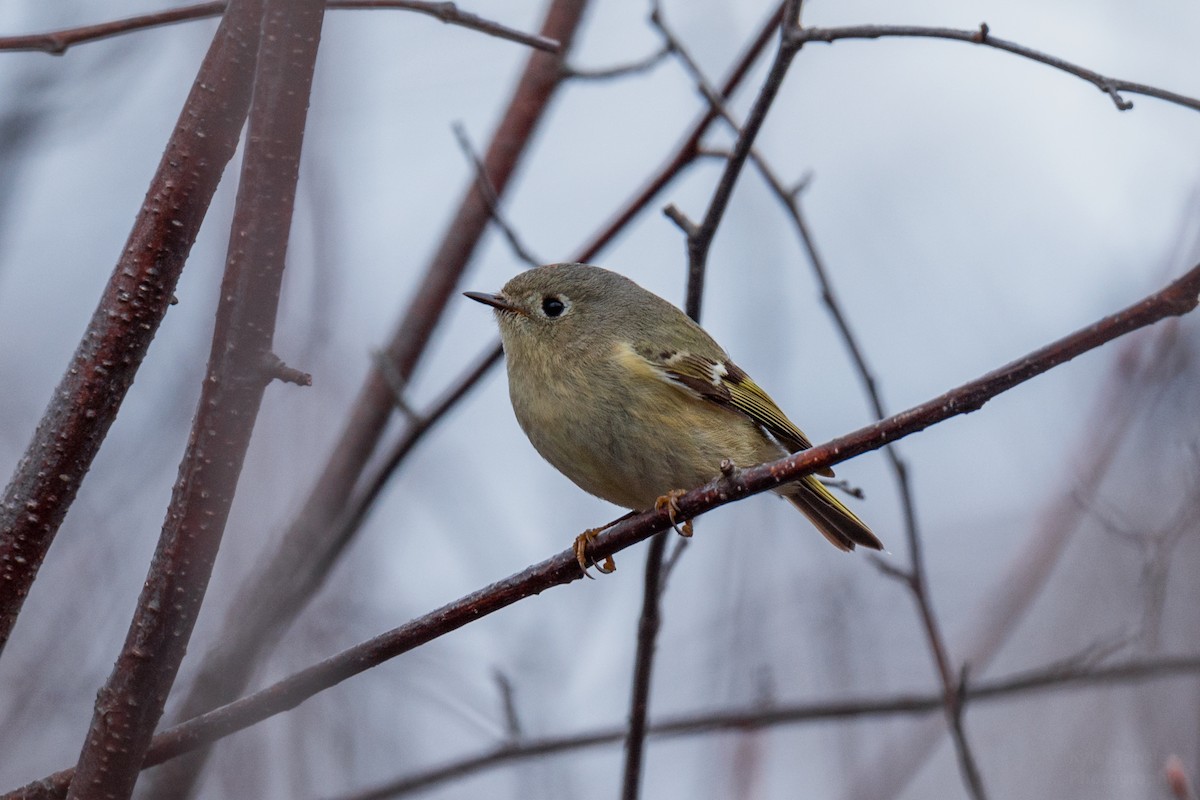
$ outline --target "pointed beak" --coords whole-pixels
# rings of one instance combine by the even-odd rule
[[[469,291],[462,294],[467,297],[478,302],[494,307],[498,310],[512,313],[523,314],[522,310],[513,305],[500,295]]]

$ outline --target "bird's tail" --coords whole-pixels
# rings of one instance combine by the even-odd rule
[[[780,493],[796,506],[833,545],[843,551],[853,550],[857,545],[876,550],[883,550],[882,543],[864,522],[842,503],[812,474],[797,482],[780,488]]]

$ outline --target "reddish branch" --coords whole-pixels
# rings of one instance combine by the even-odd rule
[[[175,287],[224,168],[235,151],[249,104],[261,6],[260,1],[235,5],[223,19],[182,110],[123,251],[79,346],[0,502],[0,652],[4,648],[30,586],[126,394],[171,301]]]
[[[191,433],[158,546],[124,646],[108,681],[98,694],[95,713],[68,797],[74,800],[129,797],[186,648],[206,590],[266,386],[278,375],[281,362],[270,353],[292,215],[308,102],[324,12],[324,0],[267,0],[262,16],[261,47],[255,77],[246,148],[208,367]]]
[[[216,0],[188,6],[140,15],[124,19],[44,33],[0,37],[0,50],[23,51],[39,51],[60,56],[73,45],[112,37],[136,31],[221,15],[227,7],[225,0]],[[363,9],[399,9],[413,11],[431,16],[445,23],[460,26],[550,52],[558,52],[560,45],[555,39],[527,34],[459,9],[452,2],[426,2],[422,0],[329,0],[326,8]]]
[[[764,491],[887,444],[958,415],[976,411],[994,397],[1057,366],[1132,331],[1193,310],[1200,301],[1200,266],[1196,266],[1169,286],[1124,309],[983,376],[917,406],[819,446],[761,465],[728,474],[678,498],[679,519],[691,518],[718,507]],[[348,649],[256,693],[174,727],[157,736],[147,754],[144,766],[151,766],[221,738],[295,706],[319,692],[525,598],[583,578],[573,550],[568,550],[379,636]],[[616,553],[672,526],[668,510],[643,512],[617,524],[600,534],[589,549],[596,560]],[[66,771],[0,798],[52,798],[70,775]]]

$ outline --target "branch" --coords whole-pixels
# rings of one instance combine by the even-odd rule
[[[564,65],[563,69],[566,77],[578,80],[608,80],[633,76],[649,72],[668,57],[671,52],[669,46],[664,46],[657,51],[641,59],[628,63],[605,68],[595,68],[591,69],[575,67]]]
[[[671,181],[700,155],[700,143],[704,134],[717,118],[717,113],[710,108],[693,126],[672,155],[668,157],[655,176],[651,178],[635,197],[605,225],[581,251],[576,260],[587,263],[647,206],[654,200]],[[739,58],[722,84],[719,93],[722,99],[730,99],[777,30],[783,15],[784,2],[781,3],[761,27],[757,35]]]
[[[1046,65],[1080,78],[1094,85],[1110,97],[1118,110],[1130,110],[1134,105],[1122,97],[1121,92],[1152,97],[1192,109],[1200,111],[1200,100],[1144,84],[1106,76],[1094,71],[1014,42],[993,37],[987,24],[983,23],[975,30],[914,26],[867,25],[826,28],[803,28],[792,34],[799,46],[811,42],[831,43],[843,39],[872,39],[901,37],[934,38],[965,42],[1002,50]]]
[[[421,0],[330,0],[329,8],[357,8],[361,9],[386,8],[409,10],[429,15],[445,23],[461,26],[493,36],[516,42],[552,54],[563,54],[567,46],[566,36],[561,40],[545,35],[531,35],[483,18],[475,14],[461,10],[452,2],[425,2]]]
[[[664,531],[652,537],[646,560],[643,591],[643,604],[639,621],[626,743],[626,755],[623,773],[622,800],[638,800],[649,705],[649,697],[657,637],[661,625],[660,600],[664,570],[664,558],[669,532]]]
[[[760,706],[710,713],[669,717],[649,726],[649,735],[665,737],[688,737],[728,731],[737,732],[837,720],[926,715],[941,710],[943,703],[941,692],[919,695],[903,695],[873,699],[864,698],[779,706],[765,709]],[[624,727],[610,727],[574,734],[534,739],[504,744],[343,797],[338,800],[383,800],[409,794],[475,774],[504,764],[617,743],[624,737]],[[1025,694],[1070,687],[1089,687],[1156,680],[1193,675],[1200,670],[1200,657],[1186,656],[1133,662],[1069,672],[1053,666],[969,687],[963,697],[973,702],[1004,700]]]
[[[271,351],[295,195],[311,85],[324,14],[324,0],[268,0],[262,8],[261,50],[256,69],[246,146],[209,362],[193,426],[156,552],[122,651],[106,684],[97,695],[95,711],[68,798],[80,800],[130,796],[198,617],[266,387],[283,363]]]
[[[44,33],[0,37],[0,51],[38,51],[56,55],[64,54],[72,45],[110,38],[127,33],[221,15],[227,8],[226,0],[217,0],[168,10],[140,15],[119,20]],[[420,0],[328,0],[326,7],[330,9],[397,9],[413,11],[431,16],[445,23],[464,27],[551,53],[560,52],[560,42],[547,37],[527,34],[459,9],[453,2],[424,2]]]
[[[800,0],[787,0],[783,7],[779,43],[775,58],[755,100],[741,133],[738,137],[703,219],[687,237],[689,261],[689,276],[687,306],[693,318],[698,320],[703,294],[704,276],[708,255],[719,224],[728,206],[734,187],[768,112],[776,97],[793,59],[800,49],[800,43],[790,34],[799,24]],[[659,16],[657,8],[651,20]],[[717,115],[716,109],[709,112]]]
[[[225,167],[235,151],[249,105],[261,7],[260,0],[234,6],[221,22],[179,117],[121,255],[78,347],[0,501],[0,652],[5,646],[33,580],[111,425],[172,300],[177,281]]]
[[[978,410],[990,399],[1080,355],[1128,333],[1167,318],[1188,313],[1200,303],[1200,266],[1196,266],[1161,291],[983,376],[910,409],[829,442],[762,465],[733,471],[677,498],[678,518],[691,518],[718,507],[774,488],[962,414]],[[572,547],[550,558],[381,635],[346,650],[258,692],[175,726],[156,737],[143,766],[152,766],[216,740],[297,705],[314,694],[530,596],[583,578]],[[588,549],[597,559],[610,556],[672,526],[668,509],[640,512],[600,533]],[[64,780],[65,772],[1,798],[53,797],[53,788]]]
[[[455,123],[452,128],[461,151],[470,163],[475,175],[476,184],[486,203],[493,222],[501,231],[515,256],[530,267],[536,267],[547,262],[535,258],[523,243],[513,227],[502,214],[499,207],[500,200],[487,174],[485,165],[475,151],[466,132],[461,123]]]

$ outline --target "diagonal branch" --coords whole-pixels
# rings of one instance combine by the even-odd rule
[[[717,112],[710,108],[700,118],[656,174],[627,205],[606,224],[581,251],[577,260],[585,262],[590,261],[599,251],[606,244],[661,193],[668,183],[701,155],[700,143],[704,134],[718,117]],[[785,2],[781,2],[760,28],[758,33],[738,59],[721,85],[718,93],[722,99],[729,99],[742,82],[751,68],[776,32],[782,20]]]
[[[107,22],[44,33],[0,37],[0,51],[37,51],[61,56],[72,45],[100,40],[137,31],[222,15],[228,4],[225,0],[211,1]],[[330,9],[397,9],[413,11],[431,16],[445,23],[463,27],[553,53],[559,52],[561,43],[548,37],[528,34],[459,9],[453,2],[433,2],[426,0],[329,0],[326,7]]]
[[[224,168],[235,152],[249,104],[262,0],[235,5],[222,20],[182,110],[129,237],[96,310],[0,502],[0,653],[4,649],[27,593],[115,417],[168,308],[185,261],[194,242]]]
[[[799,26],[800,0],[788,0],[784,4],[780,28],[779,45],[773,62],[756,98],[743,128],[735,143],[702,221],[697,225],[690,222],[677,210],[672,216],[686,234],[689,263],[688,296],[686,306],[691,316],[698,321],[703,295],[705,270],[709,252],[718,227],[728,206],[734,188],[768,112],[774,101],[800,45],[791,34]],[[720,112],[714,108],[709,111],[715,116]],[[651,20],[659,16],[657,7]]]
[[[689,519],[723,505],[775,488],[823,468],[878,448],[956,416],[978,410],[992,398],[1074,358],[1129,333],[1167,318],[1190,313],[1200,302],[1200,264],[1163,289],[1134,304],[993,371],[912,408],[824,444],[775,461],[727,474],[677,498],[678,517]],[[299,704],[319,692],[521,600],[583,577],[572,548],[379,636],[348,649],[260,691],[171,728],[156,737],[143,766],[149,767],[213,742]],[[665,509],[640,513],[618,523],[597,536],[588,550],[598,559],[615,554],[672,526],[671,514]],[[67,770],[0,798],[6,800],[55,797],[70,776]]]
[[[122,651],[106,684],[97,695],[95,711],[68,796],[72,800],[130,797],[202,604],[266,386],[279,375],[282,363],[271,351],[291,222],[310,92],[324,13],[324,0],[268,0],[262,9],[261,50],[256,69],[247,140],[209,361],[191,434],[156,551]]]

